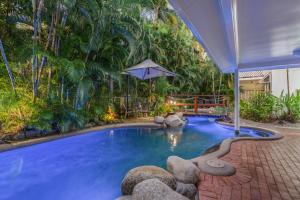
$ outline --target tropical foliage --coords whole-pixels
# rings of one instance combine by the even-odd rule
[[[300,118],[300,91],[296,91],[294,94],[290,95],[286,94],[285,96],[282,91],[281,97],[276,97],[268,93],[259,93],[251,97],[249,100],[241,102],[241,116],[246,119],[263,122],[269,122],[275,120],[283,120],[291,122],[297,122]]]
[[[241,101],[241,117],[252,120],[257,121],[267,122],[272,120],[273,118],[274,120],[273,114],[275,106],[276,98],[272,95],[268,93],[258,93],[250,98],[248,101]]]
[[[277,102],[276,107],[278,115],[278,118],[281,120],[286,120],[292,122],[297,122],[300,118],[300,90],[296,91],[296,92],[289,96],[290,95],[285,95],[284,96],[283,91]]]
[[[162,106],[164,96],[171,93],[220,94],[229,92],[228,85],[229,78],[221,74],[212,62],[208,60],[203,49],[169,6],[165,0],[87,0],[55,0],[51,1],[39,0],[26,1],[22,0],[15,1],[3,0],[0,4],[0,48],[1,52],[0,69],[0,132],[5,133],[17,133],[28,125],[48,130],[56,126],[62,132],[83,127],[90,122],[98,123],[103,120],[111,123],[110,114],[120,111],[119,101],[115,97],[124,97],[127,86],[126,78],[122,74],[122,70],[149,58],[179,75],[174,78],[158,79],[153,89],[151,84],[131,78],[129,91],[131,96],[138,96],[150,99],[156,112],[163,112],[168,109]],[[149,89],[153,91],[150,96]],[[111,113],[106,117],[107,112]]]

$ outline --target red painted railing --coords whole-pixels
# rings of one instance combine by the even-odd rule
[[[167,103],[168,103],[177,107],[181,107],[190,108],[192,107],[195,113],[198,113],[198,110],[202,108],[221,107],[226,107],[227,104],[225,96],[221,95],[196,95],[183,94],[179,95],[175,95],[169,96],[167,98]]]

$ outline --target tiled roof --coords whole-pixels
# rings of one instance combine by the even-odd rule
[[[250,72],[240,72],[239,75],[240,79],[262,79],[269,75],[270,73],[270,71],[254,71]]]

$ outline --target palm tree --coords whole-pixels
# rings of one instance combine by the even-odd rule
[[[39,32],[41,24],[41,15],[44,5],[44,0],[32,0],[33,16],[33,37],[32,56],[32,72],[33,92],[33,101],[34,103],[36,99],[38,94],[38,83],[39,77],[38,79],[39,71],[38,62],[38,58],[36,50],[37,49],[38,41],[40,41],[40,35],[41,33]]]
[[[76,11],[70,13],[70,24],[80,30],[84,27],[85,34],[78,32],[75,38],[80,38],[80,55],[77,60],[73,61],[64,58],[59,64],[63,67],[61,71],[60,79],[63,80],[63,76],[67,75],[68,80],[64,79],[65,83],[60,86],[67,85],[67,82],[76,87],[71,87],[74,92],[74,108],[79,109],[83,108],[88,99],[95,94],[94,90],[100,88],[104,84],[109,90],[113,90],[114,85],[121,87],[121,77],[120,73],[124,68],[126,63],[130,62],[134,62],[138,44],[138,39],[141,35],[142,23],[138,17],[134,16],[139,11],[137,7],[124,1],[103,1],[91,0],[87,2],[79,1],[76,5]],[[61,93],[66,90],[61,88]],[[60,95],[62,100],[63,94]]]

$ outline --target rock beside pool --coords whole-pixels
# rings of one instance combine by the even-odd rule
[[[184,121],[185,119],[184,120],[184,116],[183,112],[177,112],[176,114],[180,119]]]
[[[158,124],[163,124],[165,120],[164,117],[158,116],[157,115],[154,119],[154,122]]]
[[[200,180],[200,171],[198,167],[190,161],[189,160],[185,160],[179,157],[175,156],[170,156],[167,160],[167,167],[168,171],[172,173],[175,177],[177,181],[187,184],[197,184]]]
[[[169,127],[179,127],[184,125],[185,124],[185,120],[184,122],[179,116],[175,114],[176,115],[171,115],[166,118],[165,120],[165,124]]]
[[[174,176],[172,174],[165,170],[161,168],[154,166],[143,166],[132,169],[128,172],[124,178],[121,185],[121,190],[123,195],[131,195],[135,186],[139,183],[145,180],[150,179],[156,178],[174,190],[176,190],[176,180]]]
[[[230,176],[235,174],[236,173],[236,169],[229,163],[225,161],[217,159],[205,160],[207,159],[198,159],[197,162],[197,164],[199,168],[202,172],[207,173],[211,175],[220,176]]]
[[[190,199],[191,200],[195,200],[196,194],[197,196],[197,187],[193,184],[186,184],[179,182],[177,182],[177,185],[176,192]]]
[[[122,196],[114,200],[132,200],[132,196],[130,195],[125,195],[127,196]]]
[[[187,200],[189,199],[185,197],[171,189],[170,187],[159,180],[157,179],[148,179],[136,185],[133,191],[132,198],[132,200]]]

